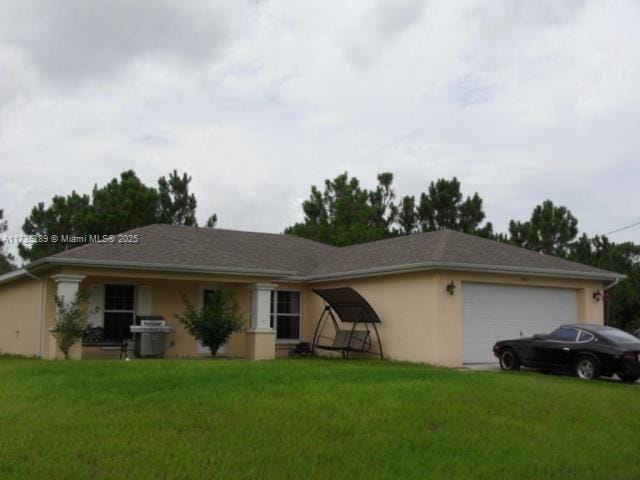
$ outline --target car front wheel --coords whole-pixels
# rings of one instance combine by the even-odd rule
[[[582,356],[577,359],[574,365],[574,371],[576,376],[581,379],[586,380],[590,380],[599,378],[600,374],[598,365],[596,361],[592,358],[587,356]]]
[[[519,370],[520,366],[520,362],[518,357],[515,351],[510,348],[505,348],[500,354],[499,360],[501,369],[507,371]]]

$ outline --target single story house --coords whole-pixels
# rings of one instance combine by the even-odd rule
[[[286,354],[299,341],[311,341],[326,302],[312,290],[322,288],[350,287],[366,299],[381,320],[378,328],[386,358],[451,366],[492,361],[492,344],[498,339],[548,332],[563,323],[604,323],[603,292],[623,275],[454,231],[441,230],[338,248],[290,235],[162,225],[152,225],[127,232],[137,243],[91,243],[32,262],[23,269],[0,276],[0,352],[54,358],[61,355],[49,330],[55,319],[54,293],[69,298],[81,287],[90,292],[89,308],[91,324],[103,328],[104,336],[116,342],[129,335],[129,327],[137,315],[162,315],[177,331],[166,336],[167,357],[197,357],[210,353],[185,331],[173,315],[184,311],[183,294],[195,305],[202,305],[207,295],[223,286],[235,288],[246,320],[246,330],[233,335],[219,353],[232,357],[267,359]],[[76,359],[118,355],[118,347],[78,345],[72,353]]]

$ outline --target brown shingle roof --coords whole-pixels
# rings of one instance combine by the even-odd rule
[[[619,276],[615,273],[455,231],[444,230],[399,237],[340,248],[289,235],[161,225],[153,225],[126,232],[139,235],[140,241],[136,244],[90,244],[54,255],[49,261],[65,260],[127,264],[165,266],[241,272],[264,271],[304,280],[313,280],[367,273],[382,273],[395,270],[427,267],[438,268],[448,267],[544,273],[545,272],[607,279]]]
[[[328,257],[337,248],[298,237],[288,235],[235,231],[231,230],[172,226],[168,225],[151,225],[125,232],[129,235],[138,235],[139,242],[128,244],[111,243],[89,244],[56,254],[50,258],[118,262],[130,262],[181,267],[197,267],[257,271],[278,271],[295,273],[312,271],[319,262]]]
[[[337,254],[319,265],[309,276],[314,277],[375,269],[382,269],[431,263],[437,265],[456,265],[463,269],[465,265],[471,267],[496,269],[503,266],[505,270],[524,271],[531,270],[544,270],[583,274],[601,274],[606,278],[617,274],[582,264],[468,234],[450,230],[440,230],[355,245],[338,249]]]

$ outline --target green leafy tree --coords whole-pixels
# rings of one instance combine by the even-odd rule
[[[13,264],[13,256],[9,253],[5,251],[5,243],[2,238],[2,234],[6,232],[8,228],[8,222],[4,218],[4,213],[2,209],[0,209],[0,275],[8,272],[14,270],[15,266]]]
[[[571,245],[569,259],[599,268],[624,274],[628,277],[621,281],[607,292],[607,299],[606,304],[608,324],[630,331],[640,328],[640,246],[630,242],[626,242],[618,244],[612,242],[605,236],[597,236],[590,238],[584,233],[578,240]]]
[[[192,178],[185,173],[180,177],[175,169],[167,179],[163,176],[158,181],[159,204],[158,221],[159,223],[176,225],[181,226],[197,226],[196,213],[196,209],[197,203],[195,195],[189,193],[189,184]]]
[[[22,229],[25,234],[43,239],[30,244],[19,244],[18,247],[21,257],[31,261],[54,254],[74,246],[75,245],[64,241],[64,235],[83,235],[91,231],[91,209],[89,196],[77,194],[74,190],[69,196],[54,196],[50,205],[46,208],[42,202],[32,209],[30,216],[25,219]],[[57,237],[56,241],[51,240],[53,236]]]
[[[56,307],[56,316],[55,321],[51,329],[52,334],[56,340],[59,349],[63,352],[65,359],[69,359],[69,354],[71,347],[87,333],[90,327],[87,308],[87,302],[88,294],[83,290],[79,290],[74,299],[70,302],[63,298],[57,295],[54,296]]]
[[[354,177],[350,178],[346,172],[332,180],[326,179],[323,192],[313,185],[309,199],[303,203],[304,221],[287,228],[286,233],[338,246],[355,244],[389,237],[393,234],[390,228],[396,215],[396,209],[392,202],[395,196],[392,187],[393,175],[389,173],[378,174],[378,184],[375,190],[369,191],[361,187],[358,179]]]
[[[494,233],[491,223],[480,226],[485,218],[485,214],[483,210],[483,201],[477,193],[470,197],[464,198],[460,188],[460,183],[455,176],[452,180],[442,179],[430,183],[428,191],[421,194],[419,204],[417,208],[417,215],[420,227],[423,232],[445,229],[449,229],[489,237]]]
[[[159,201],[158,193],[155,188],[144,185],[133,170],[122,172],[119,179],[114,178],[100,189],[95,185],[92,196],[91,223],[92,233],[101,235],[106,234],[117,234],[134,228],[159,222],[157,216]]]
[[[521,222],[512,220],[509,225],[510,242],[519,246],[551,255],[562,256],[568,256],[571,244],[578,234],[578,221],[565,206],[555,206],[551,200],[545,200],[542,204],[535,207],[529,221]]]
[[[185,311],[182,315],[174,314],[175,318],[182,323],[189,333],[204,345],[210,349],[211,355],[215,356],[218,349],[225,343],[232,334],[241,330],[245,324],[241,313],[235,290],[228,288],[215,291],[205,298],[204,306],[199,310],[183,294],[183,301],[185,305]]]

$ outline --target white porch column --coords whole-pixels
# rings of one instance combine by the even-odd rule
[[[62,274],[58,274],[51,277],[57,285],[57,295],[65,299],[65,303],[69,303],[73,301],[79,289],[80,284],[86,277],[82,275]]]
[[[66,304],[73,302],[79,289],[80,284],[85,277],[84,275],[62,274],[52,275],[51,279],[56,283],[57,288],[56,292],[57,296],[61,297]],[[62,353],[57,347],[55,338],[51,337],[50,340],[50,346],[48,358],[51,359],[63,357]],[[73,358],[81,358],[81,344],[78,343],[71,348],[70,355]]]
[[[251,303],[251,330],[272,330],[270,326],[270,312],[271,292],[278,286],[274,284],[256,284],[252,286]]]
[[[271,292],[278,286],[273,284],[256,284],[252,286],[251,299],[251,311],[250,328],[245,331],[245,348],[246,357],[253,360],[262,360],[275,358],[275,340],[276,334],[275,330],[270,327],[270,312]]]

